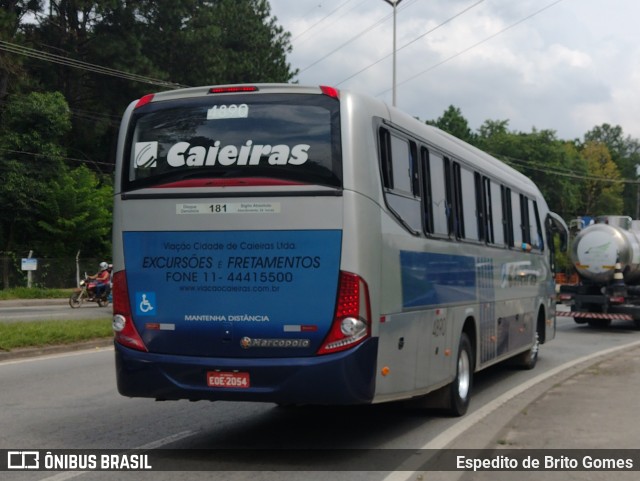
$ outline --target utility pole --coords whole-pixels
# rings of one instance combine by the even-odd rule
[[[635,218],[636,220],[640,220],[640,164],[636,164],[636,181],[637,185],[636,202],[636,213]]]
[[[395,108],[396,104],[396,41],[396,13],[397,7],[401,2],[403,0],[383,0],[387,3],[392,6],[393,10],[393,57],[392,64],[393,62],[392,73],[392,104]]]

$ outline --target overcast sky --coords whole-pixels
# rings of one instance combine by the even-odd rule
[[[397,7],[397,107],[423,120],[437,119],[451,104],[459,108],[474,131],[486,120],[509,120],[509,130],[529,132],[534,128],[555,130],[560,139],[582,138],[588,130],[604,123],[621,126],[625,134],[640,139],[640,3],[636,0],[402,0]],[[393,8],[383,0],[270,0],[272,14],[283,28],[291,33],[293,50],[287,59],[300,72],[296,79],[300,84],[328,85],[365,92],[391,103],[392,95]]]

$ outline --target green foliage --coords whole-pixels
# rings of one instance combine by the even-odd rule
[[[560,241],[558,237],[554,237],[555,256],[556,272],[565,273],[571,273],[574,269],[573,264],[569,256],[569,249],[562,251],[560,247]]]
[[[4,289],[0,290],[0,300],[31,299],[68,299],[71,293],[71,290],[59,289],[33,288],[19,287],[14,288]]]
[[[77,250],[99,257],[109,254],[112,193],[111,179],[104,175],[112,172],[120,118],[128,103],[146,93],[165,89],[168,82],[190,85],[241,82],[288,82],[297,74],[285,60],[291,50],[290,36],[272,19],[268,0],[216,0],[204,2],[197,0],[59,0],[52,2],[37,0],[13,0],[0,3],[0,39],[80,61],[150,78],[149,83],[137,82],[115,75],[104,75],[52,62],[0,52],[0,98],[10,94],[0,107],[0,251],[35,249],[37,256],[74,255]],[[42,13],[34,17],[37,23],[25,23],[27,13]]]
[[[611,159],[616,165],[622,178],[627,179],[637,179],[638,175],[636,171],[636,166],[640,165],[640,141],[624,135],[623,129],[619,126],[614,126],[607,123],[597,126],[585,134],[585,143],[592,142],[596,142],[604,144],[610,153]],[[622,212],[635,218],[640,218],[640,212],[637,211],[638,207],[638,191],[637,184],[628,182],[624,185],[621,195],[624,203]]]
[[[42,219],[38,221],[38,227],[49,240],[46,247],[42,246],[40,250],[47,251],[51,256],[55,253],[59,256],[73,256],[78,250],[96,257],[106,256],[110,253],[111,212],[113,188],[109,183],[101,182],[97,175],[86,167],[82,166],[61,174],[60,179],[50,185],[48,201],[42,206]]]
[[[0,219],[0,250],[9,251],[31,239],[37,239],[36,222],[41,213],[39,208],[46,204],[49,194],[51,182],[56,180],[65,169],[62,157],[65,153],[64,148],[60,145],[61,139],[70,129],[69,112],[63,97],[58,93],[39,93],[35,92],[27,95],[14,95],[5,107],[0,123],[0,205],[3,213]]]
[[[500,158],[533,180],[539,187],[553,211],[566,218],[570,218],[580,211],[580,187],[576,180],[576,176],[585,171],[584,163],[571,145],[557,138],[555,132],[550,130],[536,131],[535,129],[529,133],[507,131],[508,121],[486,121],[480,128],[476,143],[478,147]],[[558,172],[563,175],[548,176],[550,170]]]
[[[474,142],[475,137],[472,133],[467,120],[463,116],[459,108],[458,109],[451,104],[441,117],[434,121],[426,121],[427,124],[435,126],[448,133],[460,139],[470,143]]]
[[[43,93],[33,92],[26,95],[14,95],[6,105],[0,125],[0,202],[2,213],[0,220],[0,250],[7,252],[17,249],[24,251],[32,249],[40,256],[73,255],[80,248],[99,255],[109,252],[111,199],[112,189],[110,183],[101,181],[96,173],[83,166],[72,168],[65,163],[66,152],[62,141],[71,129],[70,113],[64,97],[59,93]]]
[[[40,169],[45,165],[46,170],[54,169],[59,160],[66,152],[62,145],[62,141],[71,128],[70,115],[68,104],[60,92],[45,93],[33,92],[29,94],[14,96],[5,108],[2,117],[2,136],[0,144],[4,149],[15,150],[20,158],[26,159],[24,154],[32,155],[38,163]]]
[[[623,203],[622,196],[624,185],[614,181],[622,179],[617,166],[613,161],[606,145],[600,142],[588,141],[582,150],[582,156],[586,159],[589,177],[585,182],[585,187],[583,191],[583,204],[584,212],[593,216],[622,213]]]
[[[144,94],[167,89],[169,84],[189,86],[242,82],[288,82],[297,74],[286,61],[286,55],[291,51],[290,38],[270,15],[270,6],[267,0],[133,0],[124,2],[120,0],[59,0],[51,3],[51,15],[38,15],[38,24],[24,27],[23,43],[37,50],[45,46],[48,52],[75,60],[146,77],[149,81],[134,81],[115,75],[103,75],[42,60],[27,58],[24,62],[30,88],[61,92],[71,108],[73,128],[65,143],[70,156],[92,160],[102,173],[110,172],[115,154],[119,121],[127,105]]]
[[[37,347],[77,342],[111,337],[113,334],[111,320],[105,317],[105,319],[93,320],[57,320],[26,322],[0,322],[0,351],[9,351],[16,348]]]
[[[640,164],[640,141],[624,137],[621,127],[604,124],[585,134],[585,142],[575,141],[565,141],[557,138],[555,131],[534,129],[530,132],[513,132],[508,129],[509,120],[486,120],[475,134],[469,130],[468,123],[458,108],[451,106],[435,121],[427,121],[501,159],[533,180],[540,188],[551,209],[567,220],[583,215],[621,214],[634,216],[638,198],[637,184],[623,181],[623,179],[636,179],[635,166]]]
[[[286,54],[290,52],[289,36],[270,16],[270,6],[266,0],[221,0],[210,2],[201,2],[194,0],[155,0],[151,2],[141,2],[140,13],[145,20],[146,27],[142,31],[145,40],[142,45],[142,52],[173,81],[185,85],[201,85],[227,83],[266,82],[288,82],[295,74],[286,61]],[[197,52],[197,55],[185,55],[184,52]]]
[[[0,2],[0,40],[7,42],[13,42],[18,38],[21,23],[25,15],[39,11],[41,7],[42,0],[4,0]],[[11,85],[10,79],[15,78],[23,78],[22,61],[22,57],[10,54],[0,50],[0,100],[4,99],[8,92]]]

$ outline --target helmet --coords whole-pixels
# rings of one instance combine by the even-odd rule
[[[101,271],[107,270],[108,268],[108,264],[105,262],[101,262],[99,266]]]

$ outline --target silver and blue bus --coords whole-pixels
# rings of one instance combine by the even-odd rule
[[[412,399],[462,415],[468,408],[475,372],[508,358],[529,369],[536,364],[539,346],[555,337],[554,234],[567,231],[562,219],[550,211],[539,190],[528,178],[491,156],[376,99],[341,89],[279,84],[258,84],[189,88],[144,96],[127,107],[120,129],[116,164],[113,237],[115,358],[118,390],[123,396],[171,399],[273,402],[282,405],[353,405]]]

